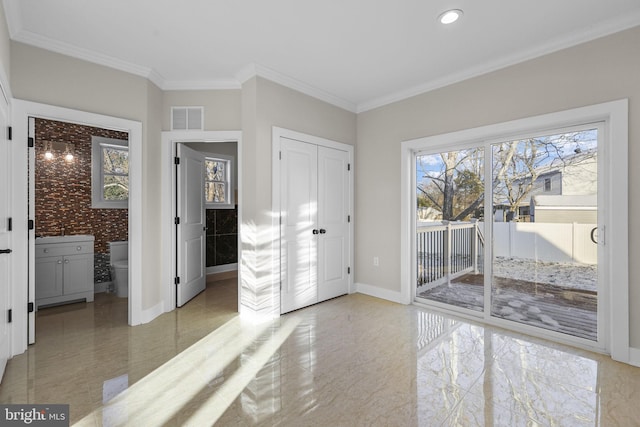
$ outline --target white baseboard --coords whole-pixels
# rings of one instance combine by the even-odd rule
[[[640,367],[640,348],[631,348],[633,347],[629,348],[629,364],[639,367]]]
[[[356,292],[371,296],[406,305],[410,301],[406,301],[401,292],[389,290],[366,284],[360,283],[355,283]]]
[[[234,271],[238,269],[238,264],[236,263],[231,263],[233,264],[228,264],[216,266],[207,267],[206,270],[206,274],[210,274],[219,273],[223,272]]]
[[[153,320],[160,315],[164,313],[164,302],[161,302],[150,308],[145,310],[142,310],[140,318],[140,323],[143,324],[148,323]]]

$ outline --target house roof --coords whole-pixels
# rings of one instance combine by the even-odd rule
[[[137,0],[85,1],[3,0],[11,39],[147,77],[163,90],[184,89],[233,89],[256,74],[355,112],[364,111],[619,31],[640,25],[640,2],[636,0],[539,0],[530,2],[494,0],[445,2],[441,1],[383,0],[374,3],[365,0],[308,2],[285,0],[263,1],[259,0],[225,1],[187,0],[177,1]],[[436,18],[452,4],[464,11],[462,18],[452,25],[442,26]]]

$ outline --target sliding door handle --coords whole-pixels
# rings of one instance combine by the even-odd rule
[[[325,234],[326,232],[326,230],[324,229],[320,229],[319,232],[321,234]]]
[[[315,235],[319,234],[319,230],[318,229],[314,229],[313,228],[312,233]]]
[[[10,249],[1,249],[0,252],[0,254],[8,254],[12,253],[12,250]]]

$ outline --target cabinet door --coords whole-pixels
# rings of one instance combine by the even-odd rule
[[[36,259],[35,264],[36,290],[36,299],[54,297],[62,295],[63,267],[63,257],[45,257]]]
[[[63,257],[64,269],[64,280],[63,291],[64,295],[67,295],[80,292],[84,292],[93,288],[93,255],[76,255],[72,256],[67,256]]]

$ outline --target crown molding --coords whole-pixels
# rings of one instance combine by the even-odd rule
[[[19,4],[19,1],[4,0],[2,2],[5,15],[10,38],[12,38],[22,30],[22,22]]]
[[[243,83],[255,76],[261,77],[312,97],[328,103],[348,111],[355,113],[357,108],[356,104],[319,89],[303,82],[271,69],[258,64],[249,64],[241,69],[236,75],[239,82]]]
[[[617,19],[608,20],[589,28],[585,31],[578,31],[571,33],[564,37],[550,42],[494,61],[490,61],[454,74],[403,90],[399,91],[358,104],[356,113],[361,113],[441,88],[527,61],[568,48],[632,28],[640,25],[640,11]]]
[[[241,89],[241,83],[234,79],[221,79],[219,80],[187,81],[165,81],[161,89],[169,91],[174,90],[183,90],[187,91],[192,90],[234,90]]]

